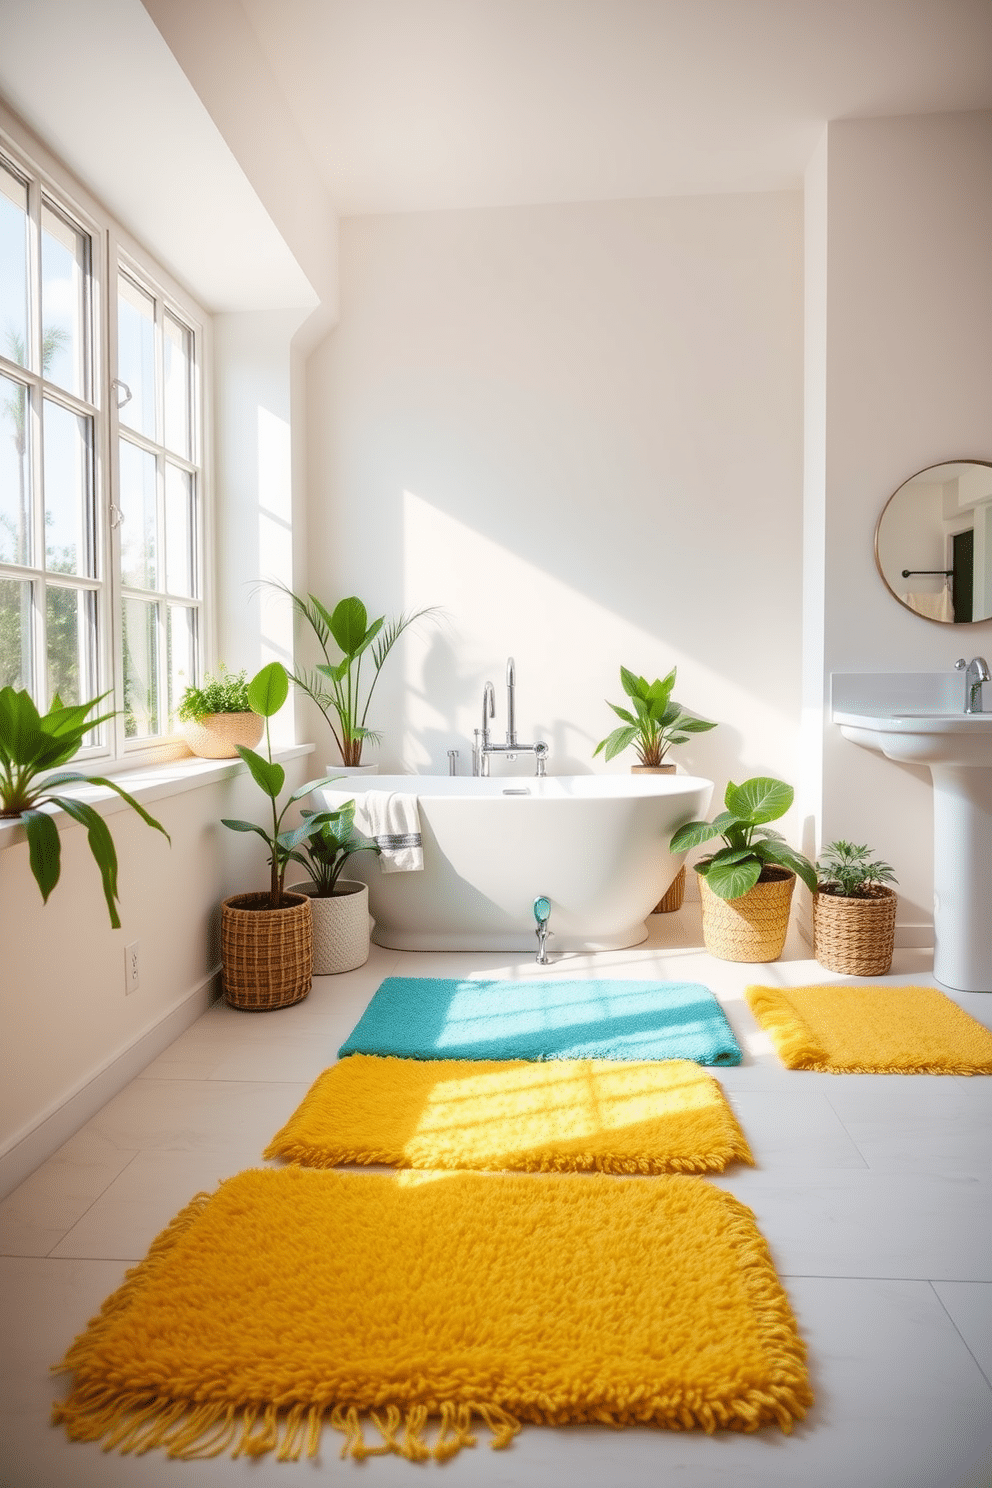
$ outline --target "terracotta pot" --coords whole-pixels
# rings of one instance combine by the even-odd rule
[[[796,880],[796,874],[783,868],[766,868],[769,878],[735,899],[727,901],[714,894],[704,875],[697,872],[701,900],[704,944],[708,952],[721,959],[736,962],[765,962],[777,959],[783,949],[788,929],[791,902]]]
[[[818,963],[827,969],[846,975],[861,976],[883,975],[889,971],[893,954],[897,904],[896,892],[884,886],[878,886],[873,895],[865,898],[845,897],[818,892],[812,896],[813,953]]]
[[[291,1005],[307,996],[312,985],[313,939],[311,900],[304,894],[284,892],[282,906],[273,909],[267,891],[235,895],[223,902],[221,930],[222,982],[226,1001],[232,1006],[247,1011],[271,1010]]]
[[[208,714],[181,724],[181,734],[194,754],[204,758],[238,758],[237,744],[254,749],[262,738],[265,722],[263,717],[253,712]]]
[[[684,864],[662,898],[655,906],[651,913],[666,913],[676,911],[683,905],[686,877],[686,872]],[[630,767],[631,774],[677,774],[675,763],[664,763],[658,766],[635,765]]]

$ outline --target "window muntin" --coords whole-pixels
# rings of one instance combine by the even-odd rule
[[[26,686],[43,709],[57,690],[65,703],[111,692],[104,707],[119,716],[87,741],[92,751],[132,753],[169,733],[181,690],[201,675],[203,482],[200,461],[202,321],[138,254],[120,249],[116,227],[92,204],[82,213],[49,163],[45,178],[20,148],[0,139],[0,685]]]

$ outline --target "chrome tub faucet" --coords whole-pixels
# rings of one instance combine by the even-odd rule
[[[512,760],[519,754],[532,753],[535,758],[535,776],[544,777],[549,748],[545,741],[537,741],[532,744],[521,744],[517,737],[515,717],[515,661],[511,656],[507,662],[506,674],[507,696],[507,720],[506,743],[502,745],[492,743],[488,721],[495,716],[495,691],[491,681],[485,682],[482,710],[482,728],[475,730],[475,741],[473,749],[473,775],[487,777],[490,773],[490,760],[492,755],[497,754]]]
[[[965,672],[965,688],[964,711],[967,714],[983,713],[983,704],[982,683],[992,680],[988,664],[984,657],[979,656],[966,663],[964,657],[957,659],[954,669]]]

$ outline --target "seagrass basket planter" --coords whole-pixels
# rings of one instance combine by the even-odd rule
[[[304,894],[285,891],[280,908],[272,908],[268,891],[235,895],[222,903],[221,931],[222,983],[226,1003],[244,1011],[266,1011],[289,1006],[305,998],[311,989],[313,969],[313,931],[310,899]]]
[[[705,875],[697,874],[701,900],[704,945],[709,953],[721,959],[736,962],[765,962],[777,959],[782,951],[788,930],[791,902],[796,880],[795,874],[785,869],[765,868],[768,878],[734,900],[725,900],[716,895],[708,885]]]
[[[812,896],[813,953],[816,961],[826,969],[846,975],[861,976],[884,975],[889,971],[893,957],[897,902],[896,892],[879,884],[869,896],[845,897],[819,891]]]
[[[191,751],[200,758],[238,758],[237,745],[254,749],[261,740],[265,725],[265,718],[253,712],[241,713],[219,713],[202,715],[198,718],[184,721],[181,726],[181,733]]]
[[[651,913],[669,913],[681,909],[684,899],[686,873],[684,864],[666,892],[654,907]],[[675,763],[664,763],[657,766],[636,765],[630,767],[631,774],[677,774],[677,769]]]

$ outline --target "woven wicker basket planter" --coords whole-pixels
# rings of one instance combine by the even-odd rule
[[[221,713],[204,715],[199,718],[183,722],[181,726],[182,735],[195,755],[205,758],[237,758],[237,744],[253,749],[261,740],[265,724],[265,718],[253,712],[243,713]]]
[[[314,950],[313,975],[331,975],[353,970],[365,964],[370,954],[370,922],[367,885],[362,882],[339,879],[336,893],[328,897],[317,896],[313,885],[293,884],[291,892],[309,896],[311,904]]]
[[[686,870],[684,865],[678,873],[666,893],[654,908],[653,913],[667,913],[675,911],[681,908],[684,900],[686,877]]]
[[[813,896],[812,907],[813,950],[816,961],[826,969],[847,975],[862,976],[883,975],[889,971],[893,956],[897,903],[896,891],[880,886],[870,898],[847,898],[818,892]]]
[[[704,945],[709,952],[720,959],[737,962],[765,962],[777,959],[783,949],[788,929],[791,902],[796,880],[795,875],[784,869],[766,870],[776,875],[733,900],[723,900],[710,889],[705,876],[697,873],[701,899]]]
[[[305,998],[312,986],[313,946],[311,903],[306,895],[285,892],[281,908],[271,909],[267,891],[236,895],[223,902],[221,930],[222,984],[227,1003],[244,1011],[267,1011],[291,1005]]]

